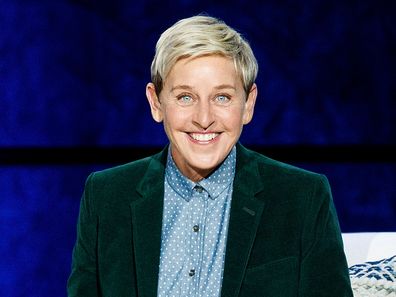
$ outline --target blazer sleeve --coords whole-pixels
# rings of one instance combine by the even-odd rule
[[[321,175],[315,186],[308,204],[302,236],[302,257],[300,269],[299,297],[319,297],[324,296],[335,297],[353,297],[351,288],[347,264],[344,252],[342,239],[336,211],[333,202],[330,187],[327,178]]]
[[[94,174],[91,174],[87,179],[83,195],[81,200],[79,216],[77,226],[77,237],[72,256],[72,269],[68,280],[67,287],[68,297],[75,297],[79,296],[90,297],[98,297],[97,266],[97,255],[96,251],[97,243],[97,217],[92,199],[92,181]]]

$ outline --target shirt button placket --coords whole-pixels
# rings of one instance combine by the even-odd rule
[[[201,224],[203,219],[204,213],[204,206],[202,202],[205,200],[204,197],[206,193],[201,185],[196,185],[194,189],[194,194],[193,192],[194,199],[197,199],[197,203],[201,206],[196,210],[196,213],[194,219],[196,222],[192,227],[194,247],[191,251],[195,251],[191,254],[194,265],[189,271],[188,274],[192,281],[192,287],[190,291],[190,296],[200,296],[199,289],[199,276],[197,273],[197,269],[199,269],[202,260],[201,257],[203,246],[201,230]]]

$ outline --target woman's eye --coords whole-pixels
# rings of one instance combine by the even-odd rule
[[[220,103],[226,103],[230,101],[230,98],[228,96],[224,95],[220,95],[216,97],[216,101]]]
[[[184,103],[191,103],[192,101],[192,97],[188,95],[183,95],[179,97],[178,98],[179,102]]]

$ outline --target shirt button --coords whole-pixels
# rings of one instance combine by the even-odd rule
[[[195,189],[197,192],[202,193],[203,192],[203,188],[200,186],[196,186]]]
[[[195,269],[190,269],[189,274],[190,278],[191,277],[195,275]]]
[[[198,225],[194,225],[193,228],[193,229],[194,232],[198,232],[199,230],[199,226]]]

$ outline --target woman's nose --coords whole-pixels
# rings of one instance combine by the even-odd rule
[[[213,108],[210,103],[209,101],[202,100],[201,99],[195,107],[193,118],[194,123],[204,130],[206,130],[214,123],[214,119]]]

